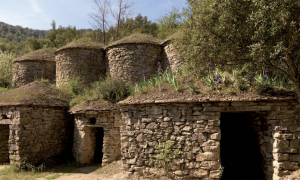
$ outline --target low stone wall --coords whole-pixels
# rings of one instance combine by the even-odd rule
[[[77,48],[64,48],[55,52],[55,59],[57,64],[56,69],[56,83],[57,87],[59,87],[70,80],[75,77],[79,77],[84,84],[89,84],[100,79],[105,77],[106,69],[105,57],[104,52],[102,48],[89,48],[79,47]]]
[[[17,87],[22,86],[34,81],[44,79],[48,79],[52,82],[55,82],[56,74],[56,65],[55,61],[37,61],[35,60],[31,61],[27,60],[25,61],[17,61],[13,63],[13,74],[12,85],[13,87]]]
[[[111,77],[116,78],[122,79],[125,83],[133,84],[143,79],[143,71],[146,71],[148,77],[149,77],[157,72],[157,64],[161,59],[162,47],[158,44],[154,44],[148,43],[141,44],[130,43],[126,44],[121,44],[112,46],[106,48],[108,61],[108,66]]]
[[[0,126],[9,125],[9,136],[7,140],[9,151],[9,161],[18,161],[25,160],[28,162],[33,164],[38,163],[48,158],[58,156],[67,151],[71,151],[73,135],[73,122],[71,118],[67,116],[65,109],[61,107],[35,106],[27,105],[29,106],[12,106],[0,107]]]
[[[163,61],[163,65],[165,70],[171,70],[172,73],[177,73],[181,65],[183,64],[184,60],[183,58],[179,56],[176,52],[176,50],[173,45],[171,41],[169,40],[162,44],[163,50],[163,57],[162,55]]]
[[[97,130],[96,128],[101,127],[104,129],[103,149],[102,148],[103,156],[102,161],[102,165],[104,165],[120,158],[121,156],[120,147],[121,149],[120,136],[120,120],[121,118],[120,111],[116,110],[93,110],[91,111],[86,111],[75,114],[74,137],[73,154],[77,162],[84,164],[88,164],[92,163],[94,159],[96,143],[95,134]]]
[[[267,180],[278,180],[283,176],[289,174],[293,171],[300,169],[299,165],[300,161],[300,140],[299,135],[300,131],[299,108],[298,102],[293,100],[286,101],[268,101],[246,102],[214,102],[192,103],[166,103],[129,105],[123,104],[122,110],[121,143],[121,151],[123,159],[123,168],[130,172],[138,172],[144,174],[148,173],[146,167],[154,167],[155,162],[149,157],[158,153],[156,146],[159,142],[163,142],[172,141],[172,150],[179,149],[180,154],[175,157],[169,167],[173,178],[178,179],[219,179],[221,171],[220,145],[222,133],[220,128],[221,120],[221,114],[225,112],[238,113],[249,113],[254,115],[251,125],[256,132],[263,161],[261,165]]]

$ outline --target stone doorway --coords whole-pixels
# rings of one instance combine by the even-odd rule
[[[94,159],[94,163],[102,163],[103,155],[103,145],[104,133],[104,129],[102,127],[98,127],[97,129],[96,127],[95,136],[95,144]]]
[[[263,159],[261,153],[259,142],[259,135],[261,128],[260,123],[257,122],[257,118],[255,118],[255,113],[221,113],[221,143],[220,141],[221,151],[220,153],[221,157],[221,164],[224,169],[221,180],[226,180],[228,179],[233,180],[241,180],[239,179],[248,180],[261,180],[265,179],[262,167],[263,166],[262,161]]]
[[[9,134],[10,128],[9,130],[9,125],[0,125],[0,164],[9,163]]]

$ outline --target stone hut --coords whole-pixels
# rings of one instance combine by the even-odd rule
[[[219,179],[222,172],[222,179],[257,179],[278,180],[283,176],[299,169],[300,157],[300,135],[299,105],[297,99],[289,98],[282,98],[260,97],[239,99],[235,96],[221,99],[208,99],[204,97],[197,100],[178,99],[162,100],[146,100],[142,102],[127,100],[120,103],[122,116],[121,135],[121,150],[124,169],[135,174],[152,175],[147,167],[154,167],[155,163],[150,155],[155,156],[158,152],[157,145],[168,141],[172,143],[172,150],[178,149],[179,153],[168,165],[170,174],[175,179]]]
[[[161,61],[161,57],[162,49],[160,44],[157,40],[142,36],[143,37],[129,37],[116,42],[110,45],[105,48],[107,55],[109,72],[112,77],[121,79],[125,82],[129,84],[133,84],[143,79],[143,71],[147,71],[146,72],[148,76],[155,74],[157,71],[157,63]]]
[[[55,82],[56,66],[54,55],[54,50],[50,49],[41,49],[28,54],[16,59],[13,63],[13,74],[12,85],[13,87],[17,87],[25,85],[36,80],[47,79],[48,79],[52,82]]]
[[[105,165],[121,158],[121,154],[120,149],[121,149],[120,136],[120,125],[121,115],[119,109],[114,105],[102,100],[98,100],[100,101],[86,103],[83,105],[73,107],[70,111],[75,117],[74,134],[73,155],[76,161],[82,164],[101,163],[101,165]]]
[[[184,61],[183,57],[181,57],[176,53],[176,49],[172,43],[172,40],[174,39],[169,39],[162,43],[163,54],[162,56],[163,60],[162,60],[164,65],[164,69],[167,70],[169,69],[172,73],[177,73],[180,67]]]
[[[16,162],[25,161],[32,164],[40,163],[47,159],[62,155],[66,156],[71,149],[73,136],[73,121],[67,113],[66,108],[68,104],[66,101],[58,97],[58,91],[41,82],[34,82],[0,95],[0,163]]]
[[[93,42],[88,39],[81,39],[71,43],[55,51],[55,59],[57,64],[56,69],[56,83],[57,87],[59,87],[73,78],[79,78],[84,84],[88,84],[98,80],[105,77],[106,69],[105,57],[105,53],[103,50],[103,45],[99,44]]]

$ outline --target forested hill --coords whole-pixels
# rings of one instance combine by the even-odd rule
[[[36,30],[28,28],[24,28],[20,26],[15,26],[2,22],[0,22],[0,42],[19,42],[24,41],[29,37],[41,38],[45,38],[47,33],[51,30],[37,30]],[[50,29],[50,27],[48,28]]]

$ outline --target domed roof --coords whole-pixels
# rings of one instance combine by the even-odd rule
[[[55,53],[56,53],[62,50],[69,49],[79,48],[94,49],[103,49],[104,45],[100,43],[97,43],[88,38],[81,38],[81,39],[74,41],[68,44],[67,45],[62,47],[55,51]]]
[[[151,44],[160,45],[162,41],[155,38],[150,35],[146,34],[134,34],[129,36],[114,42],[108,45],[105,49],[118,45],[123,44]]]
[[[42,49],[34,51],[30,53],[20,57],[14,60],[16,61],[13,62],[28,61],[53,61],[53,62],[55,61],[54,50],[55,49],[45,48],[47,49]]]
[[[60,91],[49,85],[45,83],[38,81],[36,81],[23,86],[0,95],[0,106],[19,105],[37,105],[58,106],[68,106],[68,100],[60,97]]]

